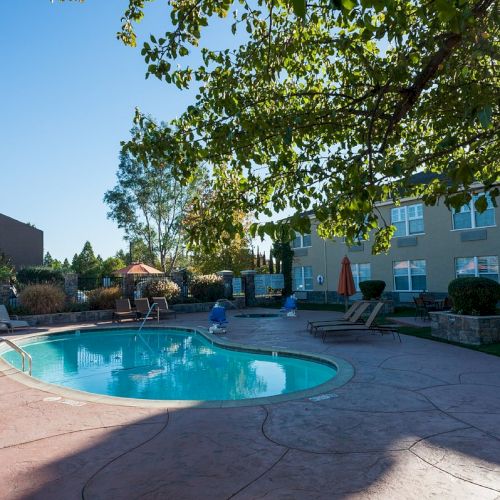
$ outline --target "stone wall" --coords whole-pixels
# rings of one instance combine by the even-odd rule
[[[430,312],[431,322],[431,332],[432,336],[466,344],[477,345],[500,342],[500,315],[492,316],[471,316],[461,315],[444,312]]]
[[[29,315],[19,316],[20,319],[28,322],[30,326],[49,325],[86,322],[111,321],[113,310],[94,310],[88,311],[69,312],[38,315]],[[169,307],[175,311],[181,313],[209,312],[216,302],[208,302],[206,303],[198,303],[176,304]],[[231,301],[238,309],[244,308],[244,297],[238,297]]]
[[[90,311],[67,312],[50,314],[18,316],[20,320],[27,321],[30,326],[47,325],[86,322],[109,321],[112,319],[113,310],[94,310]]]

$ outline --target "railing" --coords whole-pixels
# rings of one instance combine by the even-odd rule
[[[28,361],[28,364],[29,368],[28,372],[31,377],[32,373],[32,358],[29,354],[16,344],[10,340],[3,337],[0,337],[0,342],[4,342],[17,352],[22,356],[22,370],[24,373],[25,369],[25,360],[27,357]]]
[[[141,331],[144,325],[154,308],[158,308],[158,304],[154,302],[150,307],[139,328],[138,333],[140,334]]]

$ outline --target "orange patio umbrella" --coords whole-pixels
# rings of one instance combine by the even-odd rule
[[[159,274],[163,274],[163,272],[148,265],[143,263],[137,262],[139,263],[134,263],[121,269],[114,271],[112,274],[125,276],[126,275],[146,275]]]
[[[341,263],[341,268],[337,290],[338,294],[343,295],[345,300],[345,307],[347,312],[348,304],[348,297],[355,294],[356,292],[355,286],[354,282],[351,268],[350,261],[345,255]]]

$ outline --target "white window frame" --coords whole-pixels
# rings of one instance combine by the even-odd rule
[[[294,290],[292,291],[313,291],[314,289],[313,278],[312,266],[295,266],[292,271],[292,275],[293,281],[295,281],[294,285]],[[305,277],[306,279],[304,270],[306,267],[311,269],[311,286],[310,288],[306,288]],[[295,269],[301,269],[301,281],[300,285],[298,285],[295,279]],[[302,286],[302,288],[299,287]]]
[[[398,207],[391,208],[391,224],[393,224],[393,210],[403,211],[405,216],[405,234],[399,235],[394,235],[393,238],[405,237],[425,234],[425,225],[423,209],[423,203],[417,203],[419,204],[406,205]],[[422,219],[424,227],[424,231],[417,233],[410,233],[410,219],[408,213],[408,209],[412,207],[422,206],[422,217],[412,217],[411,220],[418,220]],[[401,220],[396,222],[402,222]]]
[[[363,281],[372,279],[371,278],[371,263],[358,263],[354,264],[351,264],[351,268],[356,291],[359,292],[361,291],[359,285],[360,281],[360,277],[359,270],[361,265],[368,265],[369,267],[369,274],[368,278],[363,278]]]
[[[426,278],[426,287],[427,285],[427,263],[426,259],[413,259],[410,260],[393,261],[393,284],[395,292],[425,292],[427,289],[413,289],[411,277],[412,277],[411,270],[411,262],[418,261],[423,261],[425,264],[425,274],[423,274]],[[394,265],[398,262],[407,262],[407,273],[408,283],[409,287],[408,290],[401,290],[396,287],[396,276],[394,272]],[[417,276],[422,276],[421,274]]]
[[[293,249],[302,248],[308,248],[312,247],[312,241],[311,233],[307,233],[305,234],[298,234],[294,240],[292,240],[292,251]],[[311,239],[310,238],[311,244],[309,245],[304,245],[304,236],[309,236]],[[293,246],[293,243],[298,237],[300,241],[300,246]]]
[[[452,227],[451,231],[465,231],[480,228],[496,227],[496,214],[493,205],[493,214],[494,222],[492,225],[480,226],[476,226],[476,211],[474,203],[476,198],[482,195],[486,197],[487,193],[480,193],[472,196],[471,200],[467,203],[462,206],[458,211],[453,210],[451,211]],[[466,228],[455,228],[455,224],[454,213],[460,213],[466,205],[469,209],[470,218],[471,222],[471,226]]]
[[[499,264],[499,257],[494,255],[489,255],[487,256],[473,256],[457,257],[454,259],[455,267],[455,274],[456,278],[458,278],[463,276],[465,275],[460,275],[458,274],[457,265],[457,260],[461,258],[464,259],[473,259],[474,265],[474,276],[477,277],[487,277],[484,275],[488,273],[479,273],[479,266],[478,262],[480,258],[492,257],[496,257],[497,261],[497,267]],[[499,283],[500,281],[500,273],[498,273],[499,277]],[[494,273],[490,273],[488,274],[492,274]]]

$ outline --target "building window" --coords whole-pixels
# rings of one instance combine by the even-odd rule
[[[417,205],[412,205],[394,208],[391,211],[391,224],[396,227],[395,237],[400,237],[424,233],[423,204],[415,204]]]
[[[364,264],[351,264],[351,268],[355,285],[356,291],[360,291],[359,283],[363,281],[370,280],[371,278],[371,265],[368,263]]]
[[[303,266],[301,267],[293,267],[293,282],[292,286],[294,291],[313,291],[313,281],[312,266]]]
[[[457,277],[480,277],[489,278],[495,281],[499,282],[499,271],[498,256],[484,256],[482,257],[473,257],[455,258],[455,269]]]
[[[469,203],[464,205],[458,210],[453,210],[453,229],[457,230],[493,226],[495,226],[495,211],[493,203],[490,196],[484,193],[473,195],[473,196]],[[475,201],[482,196],[486,196],[487,208],[482,214],[478,212],[475,207]]]
[[[302,235],[298,235],[293,241],[292,239],[291,246],[293,248],[297,248],[310,247],[311,245],[311,234],[306,234]]]
[[[395,291],[424,291],[427,289],[426,278],[426,260],[412,260],[410,261],[398,261],[393,263],[394,285]]]

